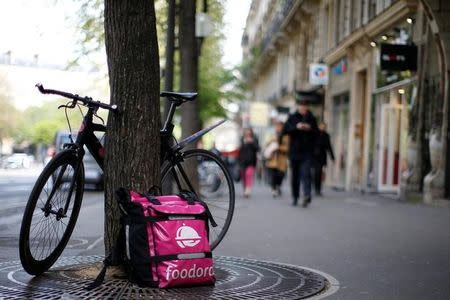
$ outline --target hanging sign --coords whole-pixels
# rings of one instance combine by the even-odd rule
[[[328,66],[324,64],[310,64],[309,71],[309,83],[312,85],[327,85],[328,83],[328,75],[329,71],[328,70]]]
[[[380,47],[380,64],[381,70],[396,71],[402,71],[406,70],[417,71],[417,46],[413,45],[399,45],[382,43]]]

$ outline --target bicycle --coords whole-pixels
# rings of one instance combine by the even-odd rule
[[[84,116],[75,141],[64,145],[64,149],[60,152],[47,164],[38,178],[30,194],[24,213],[20,230],[19,247],[20,260],[25,271],[32,275],[42,274],[54,264],[66,247],[76,223],[80,211],[84,190],[84,172],[83,159],[86,147],[103,171],[104,149],[94,132],[106,132],[106,126],[93,121],[94,116],[98,117],[97,112],[100,107],[114,113],[118,112],[117,106],[95,101],[89,97],[83,97],[66,92],[44,88],[41,84],[36,84],[37,89],[44,94],[53,94],[72,99],[65,105],[60,105],[59,108],[70,109],[82,105],[88,108]],[[212,249],[216,248],[225,235],[230,225],[234,210],[235,193],[232,179],[220,157],[208,151],[200,149],[183,150],[186,146],[196,141],[209,131],[222,124],[224,120],[202,130],[178,142],[173,136],[174,125],[172,121],[176,108],[185,102],[194,100],[198,93],[185,93],[163,92],[159,95],[168,99],[170,105],[167,117],[160,131],[161,145],[161,180],[162,192],[168,191],[173,192],[184,190],[190,190],[207,203],[218,227],[210,227],[210,243]]]

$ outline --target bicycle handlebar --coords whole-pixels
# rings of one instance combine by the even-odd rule
[[[41,83],[38,83],[35,85],[42,94],[53,94],[57,95],[74,100],[75,101],[79,101],[83,103],[85,105],[98,107],[109,110],[113,112],[117,112],[119,110],[118,109],[117,105],[110,105],[99,101],[95,101],[90,97],[80,97],[80,96],[76,94],[72,94],[67,92],[50,89],[45,89]]]

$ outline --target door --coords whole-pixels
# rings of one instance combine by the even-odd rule
[[[349,133],[350,118],[349,96],[347,93],[339,96],[334,97],[333,114],[333,118],[330,130],[331,139],[336,159],[333,166],[332,177],[333,175],[333,187],[345,189],[347,161]]]
[[[379,140],[378,165],[378,191],[394,192],[398,192],[400,180],[400,164],[401,142],[402,123],[401,121],[403,106],[398,104],[383,104],[381,108],[381,123]]]

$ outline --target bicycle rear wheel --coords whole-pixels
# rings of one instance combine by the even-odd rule
[[[218,226],[216,227],[209,226],[209,235],[211,251],[221,242],[230,226],[234,210],[235,198],[235,194],[233,181],[222,160],[216,155],[208,151],[200,149],[194,149],[183,152],[182,157],[178,162],[167,162],[163,165],[161,179],[163,194],[174,193],[178,193],[180,189],[187,190],[191,190],[190,185],[194,192],[207,204]],[[183,171],[187,176],[183,176]]]
[[[63,151],[53,158],[47,165],[39,177],[30,195],[22,220],[19,242],[20,259],[25,271],[32,275],[38,275],[48,270],[62,253],[72,233],[80,210],[84,188],[84,170],[82,162],[78,160],[75,154],[70,151]]]

